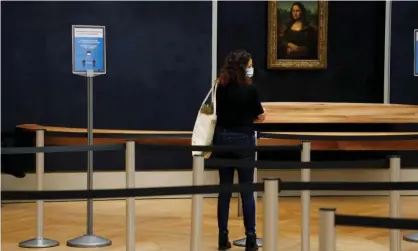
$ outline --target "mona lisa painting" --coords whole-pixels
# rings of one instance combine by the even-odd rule
[[[327,30],[328,6],[327,1],[303,1],[299,2],[289,1],[268,1],[268,55],[267,57],[269,69],[325,69],[327,66]]]

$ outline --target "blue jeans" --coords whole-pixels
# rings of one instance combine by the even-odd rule
[[[214,137],[214,145],[248,146],[254,146],[255,142],[254,135],[238,132],[235,130],[216,129]],[[233,184],[234,178],[234,171],[237,170],[239,180],[239,184],[248,183],[253,183],[254,179],[254,168],[226,167],[220,167],[219,172],[220,184]],[[246,233],[255,233],[256,223],[254,192],[243,192],[241,195],[243,207],[244,223]],[[232,192],[221,192],[218,196],[218,206],[217,211],[218,223],[218,227],[220,231],[228,230],[228,224],[230,201],[232,196]],[[219,158],[236,159],[254,160],[255,156],[255,152],[250,150],[250,151],[237,151],[215,153],[211,156]]]

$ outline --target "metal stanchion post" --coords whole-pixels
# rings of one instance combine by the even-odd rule
[[[390,170],[391,174],[392,175],[392,172],[394,173],[398,172],[398,180],[400,175],[401,161],[399,157],[391,157],[390,160]],[[417,233],[413,233],[403,236],[403,240],[405,241],[418,243],[418,231]],[[391,198],[391,205],[395,203],[396,199],[395,198],[393,203],[392,201],[392,196]],[[395,247],[400,249],[401,244],[399,242],[399,245]],[[391,233],[391,238],[395,238],[393,237],[392,236],[392,231]],[[395,209],[398,210],[398,214],[399,212],[399,208],[398,208]],[[391,244],[391,251],[392,251],[392,242]],[[398,158],[398,161],[396,161],[396,158]],[[399,207],[399,200],[398,202],[398,207]],[[392,191],[391,192],[391,193],[394,192],[396,191]],[[391,213],[392,215],[392,211],[391,209]],[[391,175],[391,179],[392,179],[392,177]],[[396,235],[394,234],[393,234],[394,236]],[[398,170],[400,171],[395,171]],[[395,192],[397,192],[400,193],[397,191]]]
[[[335,222],[335,209],[329,208],[320,208],[319,237],[319,251],[336,251],[336,243]]]
[[[202,218],[203,200],[202,195],[198,194],[194,194],[192,197],[192,211],[191,228],[190,251],[199,251],[201,246],[202,230]],[[193,186],[203,185],[204,167],[204,155],[197,155],[193,157]]]
[[[243,247],[245,247],[246,242],[246,238],[241,238],[243,239],[240,239],[233,241],[233,245]],[[238,216],[242,216],[243,214],[242,212],[243,208],[242,201],[240,196],[238,196]],[[257,182],[258,178],[258,171],[257,167],[254,167],[254,182]],[[255,209],[257,209],[257,204],[258,196],[256,190],[254,193],[255,205]],[[261,238],[257,238],[257,245],[261,248],[263,244],[263,240]],[[257,147],[258,143],[258,135],[256,130],[254,133],[255,144]],[[256,150],[255,155],[255,159],[257,162],[258,158],[258,154]]]
[[[39,200],[35,202],[37,206],[36,219],[36,238],[24,241],[18,244],[19,247],[28,248],[45,248],[58,246],[59,242],[55,240],[44,238],[44,200]],[[43,191],[44,165],[44,152],[40,152],[36,154],[36,166],[37,188],[38,191]],[[44,130],[36,130],[36,147],[44,147]]]
[[[131,197],[126,199],[126,251],[134,251],[135,249],[135,198]],[[135,179],[135,142],[133,141],[126,142],[125,160],[126,170],[125,169],[126,175],[126,188],[136,188]]]
[[[391,218],[399,218],[400,214],[400,191],[390,191],[389,194],[390,203],[389,208]],[[390,167],[389,171],[390,175],[390,182],[398,182],[400,179],[400,156],[390,156]],[[401,251],[400,230],[398,229],[390,229],[390,251]]]
[[[398,177],[400,177],[400,175],[401,161],[399,157],[391,157],[390,160],[390,164],[391,174],[392,176],[392,172],[394,173],[399,172]],[[417,233],[413,233],[403,236],[403,240],[405,241],[418,243],[418,231]],[[400,203],[398,201],[398,206],[396,209],[398,212],[399,214],[399,205]],[[401,245],[399,242],[399,245],[396,247],[400,249],[401,249]],[[396,200],[393,202],[392,201],[392,196],[391,199],[391,205],[392,207],[392,203],[394,204]],[[391,251],[392,251],[392,242],[391,244]],[[392,209],[391,211],[391,218],[392,216]],[[396,161],[396,158],[398,158],[398,161]],[[391,233],[391,239],[392,237],[392,231]],[[396,192],[400,193],[397,190]],[[394,192],[396,191],[393,191],[390,192]],[[400,171],[395,171],[398,170]]]
[[[93,231],[93,199],[87,199],[87,221],[86,234],[67,241],[67,246],[74,247],[103,247],[108,246],[112,244],[111,240],[94,234]],[[87,116],[88,123],[87,128],[88,141],[88,145],[93,145],[93,82],[94,72],[91,70],[87,70],[87,99],[88,103]],[[87,160],[88,167],[87,170],[87,190],[93,190],[93,150],[88,151]]]
[[[279,192],[278,194],[279,187],[279,183],[277,178],[265,178],[264,181],[263,207],[263,230],[264,240],[263,251],[277,251],[277,247],[278,241],[277,243],[278,233],[278,204]]]
[[[302,223],[301,221],[302,226],[301,233],[301,251],[310,251],[310,191],[308,190],[301,191],[302,211]],[[303,141],[302,144],[301,158],[301,162],[310,162],[311,154],[311,142]],[[311,182],[311,169],[301,169],[301,182]]]

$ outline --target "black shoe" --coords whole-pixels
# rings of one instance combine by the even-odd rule
[[[257,239],[257,237],[255,233],[247,233],[246,236],[246,242],[245,251],[254,251],[258,250]]]
[[[226,230],[219,232],[218,243],[218,250],[226,250],[231,248],[231,244],[229,240],[228,233],[228,231]]]

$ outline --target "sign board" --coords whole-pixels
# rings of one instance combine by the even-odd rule
[[[73,74],[85,76],[87,75],[87,71],[93,72],[93,75],[101,75],[106,74],[106,45],[105,26],[72,25],[72,68]]]
[[[418,76],[418,29],[415,29],[414,32],[414,76]]]

